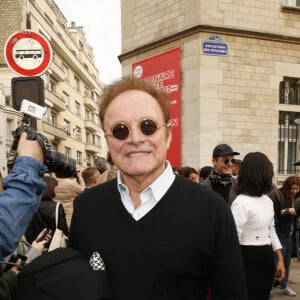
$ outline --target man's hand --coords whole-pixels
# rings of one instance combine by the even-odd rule
[[[32,247],[36,248],[39,253],[42,254],[45,250],[45,245],[51,240],[52,236],[50,232],[49,232],[47,228],[44,228],[37,237],[35,241],[32,242]],[[53,231],[51,230],[50,230],[51,232]]]
[[[27,140],[27,133],[25,132],[24,131],[21,135],[18,145],[18,147],[17,151],[19,156],[28,156],[33,158],[41,162],[42,163],[44,162],[43,153],[41,147],[38,142],[39,141],[33,140]]]
[[[22,260],[19,258],[16,263],[17,264],[11,267],[13,268],[9,269],[17,275],[19,274],[20,270],[21,267],[22,269]]]

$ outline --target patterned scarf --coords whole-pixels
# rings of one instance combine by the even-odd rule
[[[225,187],[228,185],[232,183],[232,175],[230,174],[225,174],[217,173],[214,169],[213,171],[210,177],[209,177],[212,183],[214,184],[216,183],[221,185]]]

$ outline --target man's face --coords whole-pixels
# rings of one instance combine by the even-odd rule
[[[108,144],[113,161],[122,174],[123,180],[129,177],[146,177],[148,181],[153,181],[164,171],[167,150],[169,146],[171,137],[169,128],[165,126],[158,126],[165,123],[160,106],[154,98],[145,92],[137,90],[129,90],[118,95],[111,103],[107,109],[104,120],[104,127]],[[123,122],[129,129],[129,134],[127,138],[119,140],[110,135],[113,127]],[[158,128],[154,134],[150,135],[143,134],[140,129],[140,124],[145,119],[150,119],[156,122]]]
[[[223,174],[232,174],[232,170],[234,163],[234,159],[232,155],[224,155],[226,156],[221,156],[217,158],[213,158],[212,163],[213,161],[214,168],[216,172]]]

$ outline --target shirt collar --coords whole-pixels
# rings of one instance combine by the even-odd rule
[[[144,193],[150,189],[151,190],[156,201],[159,201],[167,191],[173,182],[175,178],[175,174],[173,172],[171,165],[169,161],[166,161],[166,167],[161,175],[140,194]],[[117,184],[119,192],[122,193],[122,191],[128,190],[128,188],[122,181],[121,174],[119,170],[117,172]]]

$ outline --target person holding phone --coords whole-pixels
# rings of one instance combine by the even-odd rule
[[[22,132],[17,149],[18,155],[11,171],[2,181],[4,191],[0,195],[0,260],[14,251],[31,220],[33,215],[37,210],[40,204],[40,201],[46,185],[42,178],[47,168],[43,163],[44,159],[42,150],[37,140],[27,140],[27,132]]]

